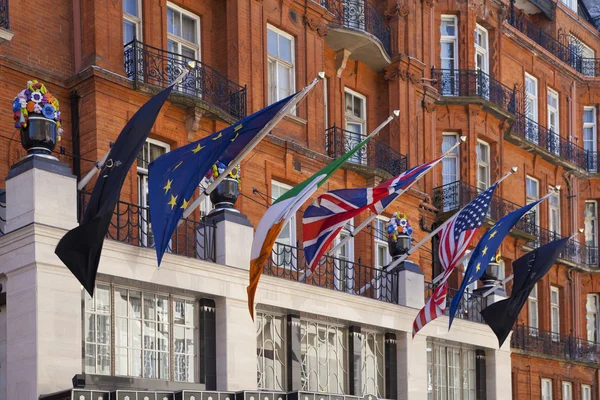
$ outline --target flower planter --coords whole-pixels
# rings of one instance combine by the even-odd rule
[[[234,207],[235,202],[236,202],[239,195],[239,185],[237,180],[230,178],[225,178],[217,187],[215,190],[210,193],[210,199],[214,206],[214,211],[226,209],[230,209],[234,211],[238,212]]]
[[[396,258],[405,254],[410,250],[411,246],[412,239],[410,236],[402,234],[398,236],[396,241],[390,240],[388,242],[388,249],[391,257]]]
[[[488,286],[492,286],[499,283],[500,264],[494,262],[490,262],[487,267],[485,272],[480,279],[485,287]]]
[[[56,145],[57,141],[57,129],[55,121],[44,117],[31,115],[29,118],[29,122],[25,128],[21,128],[21,143],[24,149],[27,151],[28,155],[34,155],[34,154],[50,156]]]

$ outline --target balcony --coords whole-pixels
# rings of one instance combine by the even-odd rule
[[[401,154],[390,147],[390,145],[376,138],[372,139],[353,156],[350,158],[349,163],[357,171],[370,175],[373,169],[381,171],[392,176],[397,176],[408,169],[408,159],[406,155]],[[349,151],[361,142],[365,138],[364,136],[341,128],[335,125],[326,130],[326,141],[327,155],[332,158],[338,158]]]
[[[515,96],[515,90],[510,88],[491,77],[481,70],[464,70],[432,69],[432,77],[435,81],[435,86],[439,93],[442,97],[438,103],[451,104],[460,104],[479,103],[498,112],[506,117],[513,117],[516,109]]]
[[[9,30],[10,26],[9,21],[9,7],[8,0],[0,0],[0,44],[11,40],[13,36],[13,32]]]
[[[600,362],[600,344],[588,341],[584,339],[575,337],[571,335],[565,335],[541,330],[523,325],[518,325],[514,328],[511,340],[511,348],[520,350],[531,353],[535,353],[547,357],[596,365]]]
[[[600,267],[599,262],[599,256],[598,247],[588,246],[580,243],[573,239],[571,239],[559,256],[559,259],[568,264],[574,266],[579,266],[587,268],[597,269]],[[535,239],[527,243],[527,246],[531,248],[536,248],[551,242],[552,241],[561,239],[563,236],[550,230],[536,226],[537,235]]]
[[[514,124],[512,130],[507,131],[506,138],[524,149],[532,149],[548,161],[562,166],[567,169],[582,173],[588,173],[588,167],[592,168],[591,152],[589,152],[562,137],[548,128],[526,117],[525,115],[519,114]]]
[[[188,61],[196,61],[196,66],[185,78],[181,84],[175,86],[174,91],[179,93],[181,98],[179,102],[191,106],[199,106],[207,113],[228,123],[232,123],[246,116],[246,99],[247,89],[232,81],[215,69],[201,62],[173,53],[150,46],[135,40],[124,46],[124,61],[125,71],[128,77],[133,80],[134,87],[143,89],[145,85],[151,86],[166,87],[172,83],[185,69]]]
[[[330,48],[335,51],[345,49],[351,52],[350,58],[357,61],[362,61],[376,71],[381,71],[387,66],[391,64],[391,36],[390,29],[386,24],[383,16],[374,4],[367,0],[320,0],[320,4],[333,16],[325,41]]]
[[[441,213],[437,215],[439,220],[445,220],[465,206],[471,201],[477,197],[480,192],[478,188],[461,181],[457,181],[433,189],[433,204]],[[491,202],[487,218],[492,221],[497,221],[509,213],[523,207],[519,205],[494,195]],[[537,237],[538,228],[535,223],[535,212],[530,212],[521,218],[517,223],[513,229],[513,233],[531,239]]]
[[[462,298],[455,316],[456,318],[479,323],[485,323],[480,313],[486,306],[486,301],[484,297],[479,294],[473,293],[465,292]],[[446,299],[446,304],[447,306],[443,315],[448,315],[451,303],[458,290],[449,287]],[[428,282],[425,285],[425,303],[431,298],[435,287],[432,283]]]

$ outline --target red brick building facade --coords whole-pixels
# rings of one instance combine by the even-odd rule
[[[540,283],[522,313],[512,337],[512,390],[514,399],[600,399],[598,296],[600,292],[598,241],[598,204],[600,197],[598,146],[598,111],[600,104],[600,61],[593,55],[600,51],[600,34],[585,6],[547,0],[502,1],[466,0],[321,0],[134,0],[0,1],[3,42],[0,46],[0,104],[6,106],[0,116],[0,178],[23,154],[9,108],[15,95],[32,79],[42,80],[61,103],[65,133],[56,155],[82,177],[109,148],[128,119],[160,87],[174,77],[169,68],[191,58],[201,61],[192,78],[184,83],[164,107],[151,134],[146,158],[184,145],[216,131],[306,85],[322,70],[327,76],[298,107],[294,116],[287,116],[242,164],[242,195],[235,206],[256,225],[273,197],[314,173],[398,108],[401,116],[384,129],[365,153],[346,165],[320,190],[370,186],[407,168],[432,159],[462,136],[468,137],[455,156],[429,174],[385,212],[405,211],[414,228],[417,241],[468,202],[479,189],[488,186],[515,165],[519,171],[499,186],[490,214],[490,223],[514,209],[546,194],[551,186],[561,185],[560,195],[542,203],[536,213],[504,241],[501,249],[505,277],[512,273],[511,263],[531,248],[561,236],[569,236],[585,225],[586,233],[576,236],[548,275]],[[370,268],[386,265],[388,256],[378,251],[377,225],[359,234],[339,257]],[[145,207],[146,159],[133,168],[121,194],[121,201]],[[411,257],[423,271],[428,282],[437,274],[430,242]],[[283,240],[290,247],[302,242],[301,212]],[[451,287],[460,286],[462,272],[451,277]]]

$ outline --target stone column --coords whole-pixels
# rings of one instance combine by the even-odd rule
[[[396,269],[398,276],[398,304],[404,306],[419,309],[424,306],[424,275],[418,265],[408,260],[406,260],[398,265]]]
[[[361,329],[357,326],[350,326],[348,330],[348,359],[349,363],[348,367],[350,387],[349,394],[355,396],[362,396],[362,353],[361,355],[362,340]]]
[[[222,210],[210,214],[206,217],[207,225],[216,227],[215,228],[216,263],[248,270],[250,263],[250,251],[254,234],[253,227],[248,219],[245,215],[235,211],[229,210]]]
[[[487,385],[486,390],[487,400],[510,400],[512,396],[511,358],[510,353],[510,335],[500,349],[486,349],[486,377]]]
[[[200,343],[200,358],[199,363],[200,383],[205,383],[205,390],[216,390],[216,322],[216,308],[215,301],[211,299],[199,299],[199,315],[200,325],[199,329]]]
[[[386,399],[398,399],[398,360],[397,339],[395,334],[387,332],[385,336],[385,393],[384,395]]]
[[[287,315],[287,330],[286,334],[287,346],[287,386],[288,391],[297,391],[301,390],[301,365],[302,361],[301,352],[301,328],[300,315]]]
[[[397,336],[398,384],[398,399],[409,400],[421,400],[427,398],[427,369],[426,346],[426,338],[422,335],[417,335],[413,340],[411,332],[400,332]]]

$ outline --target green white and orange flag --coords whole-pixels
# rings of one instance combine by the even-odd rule
[[[330,176],[358,151],[387,124],[392,120],[392,115],[355,147],[339,158],[335,160],[313,175],[285,193],[272,203],[261,219],[256,230],[252,246],[249,279],[249,285],[247,288],[249,313],[254,320],[254,300],[260,277],[266,262],[271,255],[274,244],[282,229],[298,210]]]

